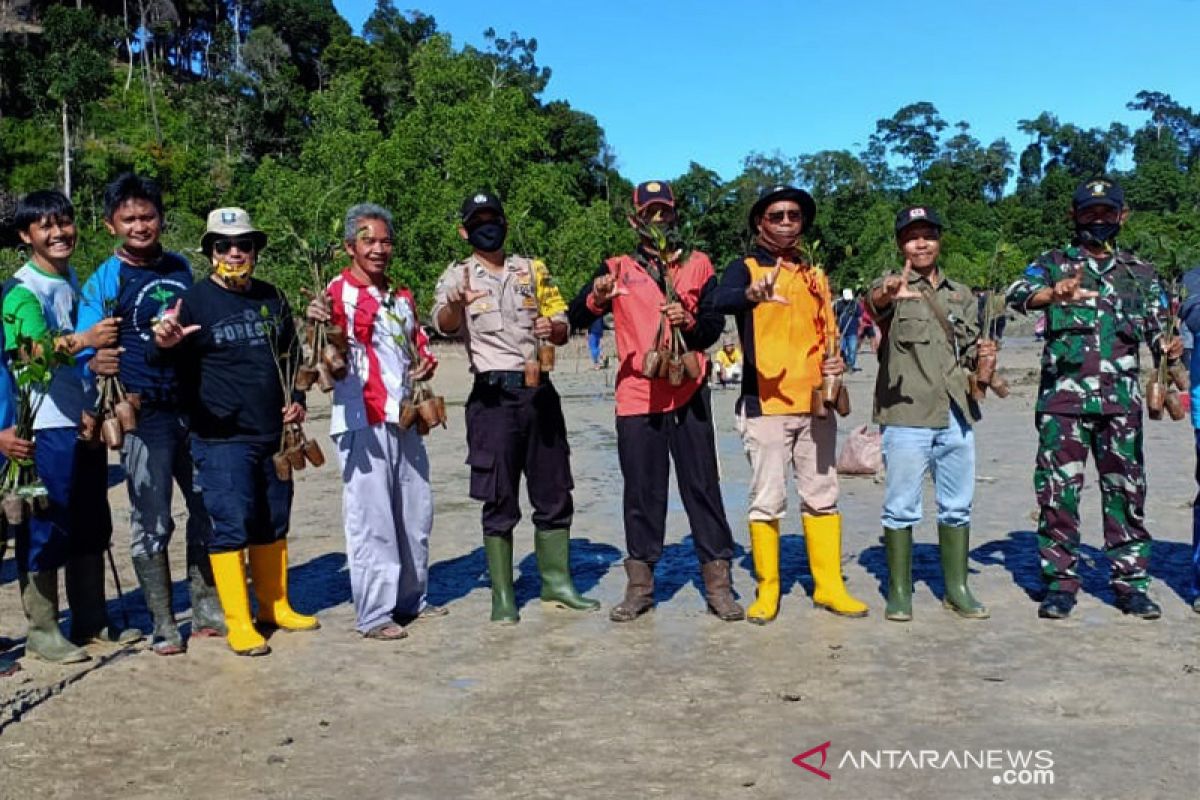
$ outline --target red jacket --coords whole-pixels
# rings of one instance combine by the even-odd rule
[[[724,317],[712,310],[703,302],[707,292],[716,287],[715,273],[709,258],[702,252],[694,251],[684,265],[674,269],[669,277],[681,304],[692,317],[682,330],[686,347],[699,352],[702,369],[701,376],[673,387],[666,378],[646,379],[641,372],[644,354],[655,347],[665,295],[656,280],[629,254],[608,259],[592,278],[614,273],[619,285],[629,293],[613,298],[610,308],[596,305],[591,283],[585,285],[571,307],[570,318],[573,326],[582,329],[611,309],[613,315],[619,363],[616,387],[616,415],[624,416],[669,412],[686,405],[706,380],[708,359],[703,352],[719,338],[724,325]],[[661,346],[669,344],[670,323],[663,325]]]

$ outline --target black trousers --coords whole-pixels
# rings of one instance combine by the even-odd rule
[[[700,388],[686,406],[672,412],[618,417],[616,425],[619,458],[624,480],[624,519],[627,549],[630,558],[654,564],[661,558],[664,543],[668,500],[669,458],[674,460],[678,488],[690,525],[696,551],[702,564],[717,559],[730,560],[733,555],[733,538],[724,511],[720,487],[709,390],[706,384]]]
[[[519,493],[521,474],[526,476],[528,499],[533,507],[532,520],[537,531],[570,528],[573,516],[572,479],[565,423],[558,394],[549,381],[536,388],[496,386],[477,381],[466,403],[466,423],[468,447],[467,464],[471,466],[470,497],[483,502],[482,527],[485,536],[509,535],[521,519]]]

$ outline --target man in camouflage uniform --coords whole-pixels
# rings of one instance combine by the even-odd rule
[[[1021,312],[1045,308],[1046,328],[1036,420],[1040,438],[1033,481],[1040,510],[1038,537],[1043,576],[1048,589],[1039,609],[1039,617],[1060,619],[1070,615],[1081,582],[1075,570],[1079,540],[1079,499],[1088,452],[1095,456],[1100,481],[1106,552],[1110,559],[1117,608],[1144,619],[1158,619],[1162,609],[1147,596],[1151,536],[1144,526],[1145,483],[1142,444],[1142,395],[1138,384],[1140,343],[1144,340],[1153,351],[1176,360],[1183,349],[1179,338],[1164,339],[1160,321],[1165,293],[1153,266],[1129,252],[1116,249],[1115,240],[1128,215],[1122,187],[1104,178],[1081,183],[1071,202],[1076,235],[1071,246],[1043,253],[1007,291],[1008,303]]]

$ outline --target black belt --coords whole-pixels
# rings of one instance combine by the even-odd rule
[[[525,387],[525,371],[492,370],[475,374],[475,386],[499,387],[510,391]],[[549,383],[549,375],[543,372],[539,374],[539,386]]]

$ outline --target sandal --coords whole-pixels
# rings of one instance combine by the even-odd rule
[[[363,638],[381,640],[398,640],[408,637],[407,631],[399,625],[394,623],[384,623],[363,633]]]

